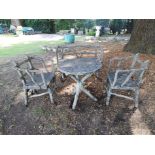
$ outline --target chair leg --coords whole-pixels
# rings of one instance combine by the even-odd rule
[[[135,103],[135,107],[137,108],[139,103],[139,89],[136,89],[135,92],[135,101],[134,99]]]
[[[24,96],[25,94],[24,98],[25,102],[25,106],[28,106],[28,90],[24,89]]]
[[[107,94],[106,105],[109,105],[110,100],[111,96],[111,88],[109,88],[109,91],[108,89]]]
[[[50,88],[48,88],[48,92],[50,97],[51,103],[54,103],[53,98],[52,92]]]

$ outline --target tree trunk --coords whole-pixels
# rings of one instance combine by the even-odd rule
[[[124,50],[129,51],[136,53],[138,52],[141,53],[155,54],[155,20],[147,19],[137,19],[139,20],[134,20],[133,31],[132,29],[131,37],[128,43],[125,47]]]
[[[21,26],[21,22],[20,19],[11,19],[11,23],[12,25],[18,27],[16,26]]]
[[[50,31],[51,33],[55,33],[56,32],[55,27],[55,20],[54,19],[50,19]]]

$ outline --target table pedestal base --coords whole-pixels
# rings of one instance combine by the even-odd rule
[[[75,93],[74,101],[72,105],[72,109],[74,110],[76,106],[80,92],[83,92],[88,96],[95,101],[97,101],[97,100],[86,88],[85,89],[83,85],[85,80],[91,76],[93,74],[86,74],[88,75],[84,76],[81,80],[79,76],[74,76],[76,77],[72,76],[71,77],[72,79],[77,82],[76,86],[73,92],[74,95]]]

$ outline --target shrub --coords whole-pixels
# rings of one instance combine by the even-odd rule
[[[59,20],[55,20],[55,27],[57,32],[61,30],[70,30],[73,26],[74,20],[72,19],[57,19]]]
[[[95,25],[95,22],[94,21],[90,19],[86,19],[85,21],[84,19],[84,26],[86,29],[90,29],[94,27],[93,26]]]
[[[112,20],[110,24],[110,28],[113,34],[115,34],[117,31],[119,35],[121,31],[123,26],[123,23],[121,19],[115,19],[113,20]]]
[[[95,36],[96,32],[94,30],[90,30],[90,31],[86,33],[86,35],[91,36]]]
[[[23,26],[26,26],[31,27],[36,31],[40,31],[44,33],[53,33],[55,30],[54,25],[54,21],[49,19],[25,19],[23,22]]]

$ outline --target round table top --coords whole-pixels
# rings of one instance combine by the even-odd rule
[[[74,59],[66,59],[59,62],[59,68],[58,66],[59,71],[66,74],[67,75],[82,75],[90,73],[93,73],[100,69],[102,66],[101,62],[96,58],[76,58]]]

